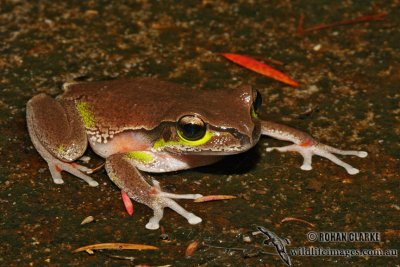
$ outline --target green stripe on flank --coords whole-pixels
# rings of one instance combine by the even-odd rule
[[[137,151],[133,151],[135,152],[130,152],[126,153],[126,155],[128,159],[132,159],[140,162],[145,164],[150,163],[153,161],[153,156],[150,154],[145,152]]]
[[[61,154],[65,153],[65,149],[64,145],[60,145],[57,149],[57,151],[60,155]]]
[[[215,135],[213,132],[207,131],[204,137],[198,140],[194,141],[190,141],[185,139],[178,134],[178,135],[180,138],[180,140],[178,141],[166,141],[162,138],[158,139],[154,144],[153,147],[154,149],[158,149],[167,146],[181,145],[192,146],[198,146],[202,145],[206,143]]]
[[[86,128],[95,128],[95,121],[92,113],[89,108],[87,103],[83,101],[79,101],[76,105],[78,111],[81,117]]]
[[[258,119],[259,118],[258,114],[253,110],[255,109],[251,109],[251,117],[254,119]]]

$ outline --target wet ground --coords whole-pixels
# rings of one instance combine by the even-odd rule
[[[400,244],[399,158],[400,110],[399,100],[400,66],[400,16],[399,1],[218,1],[125,1],[119,4],[109,1],[19,1],[3,0],[0,4],[0,204],[0,266],[126,266],[139,264],[185,266],[285,266],[278,256],[265,253],[275,253],[274,247],[261,244],[266,237],[251,234],[261,225],[292,243],[286,249],[298,247],[317,247],[345,249],[398,249]],[[301,157],[295,154],[265,153],[266,146],[281,145],[280,141],[264,138],[249,152],[229,158],[213,166],[187,171],[157,176],[164,188],[174,192],[238,195],[237,200],[203,203],[179,202],[204,219],[202,224],[193,226],[171,211],[167,211],[162,224],[165,232],[145,230],[144,226],[151,214],[151,209],[136,203],[134,215],[130,218],[124,210],[119,191],[102,171],[92,175],[101,185],[95,189],[64,173],[65,185],[53,185],[45,163],[32,146],[27,132],[25,120],[25,103],[33,96],[42,92],[55,96],[60,93],[62,82],[77,80],[100,80],[135,76],[153,76],[203,90],[234,87],[243,83],[251,84],[261,92],[264,98],[261,116],[308,131],[323,142],[343,148],[360,149],[370,152],[368,158],[345,157],[346,161],[362,171],[354,177],[325,159],[315,158],[313,171],[300,171]],[[292,76],[302,84],[297,90],[239,67],[218,56],[219,52],[235,52],[261,59]],[[333,257],[292,257],[293,266],[393,266],[400,263],[399,257]],[[329,243],[307,241],[308,231],[380,232],[381,242]],[[84,245],[103,242],[143,243],[159,247],[159,251],[117,251],[73,254],[72,250]],[[337,27],[298,35],[297,28],[302,11],[305,28],[318,24],[351,19],[370,14],[388,13],[384,20]],[[185,256],[186,247],[195,240],[202,244],[189,258]],[[287,216],[305,220],[315,226],[298,221],[281,222]],[[94,216],[94,222],[81,226],[80,222],[89,215]],[[102,161],[88,151],[93,158],[89,165],[94,166]]]

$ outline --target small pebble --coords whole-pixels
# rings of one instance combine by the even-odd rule
[[[81,223],[81,225],[87,224],[93,222],[94,221],[94,217],[93,216],[89,216],[85,218]]]
[[[243,236],[243,241],[247,243],[250,243],[251,242],[251,238],[248,236]]]
[[[319,51],[321,49],[322,45],[320,44],[318,44],[314,46],[313,49],[315,51]]]
[[[169,239],[169,238],[168,234],[161,234],[160,237],[160,239],[164,241]]]

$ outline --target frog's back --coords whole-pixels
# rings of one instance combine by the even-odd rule
[[[160,121],[164,121],[169,119],[167,114],[175,105],[183,99],[193,95],[193,91],[187,88],[184,88],[172,83],[165,82],[150,78],[134,78],[128,79],[94,82],[87,82],[66,84],[64,87],[65,92],[62,96],[63,99],[71,99],[84,104],[88,111],[95,121],[97,127],[104,127],[116,129],[120,128],[129,129],[137,129],[141,128],[148,129],[152,129],[159,125]]]
[[[65,91],[61,98],[74,100],[84,108],[85,116],[94,121],[95,129],[89,129],[117,133],[128,129],[132,130],[139,129],[151,130],[159,126],[161,122],[175,122],[182,116],[190,112],[205,115],[213,125],[219,125],[227,127],[238,124],[247,125],[251,122],[249,115],[250,105],[243,101],[244,95],[241,90],[222,90],[206,91],[183,87],[173,83],[157,80],[153,78],[132,78],[119,80],[94,82],[72,83],[63,87]],[[225,114],[236,114],[229,117]],[[251,93],[248,87],[245,91]],[[224,100],[222,105],[220,99]]]

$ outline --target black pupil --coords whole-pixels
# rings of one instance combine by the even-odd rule
[[[256,99],[254,100],[253,107],[255,111],[257,111],[261,105],[262,103],[262,99],[261,95],[257,90],[256,95]]]
[[[193,123],[188,123],[184,124],[180,124],[179,126],[179,129],[183,137],[188,140],[193,141],[201,139],[205,134],[206,130],[204,126],[205,125],[200,125]]]

